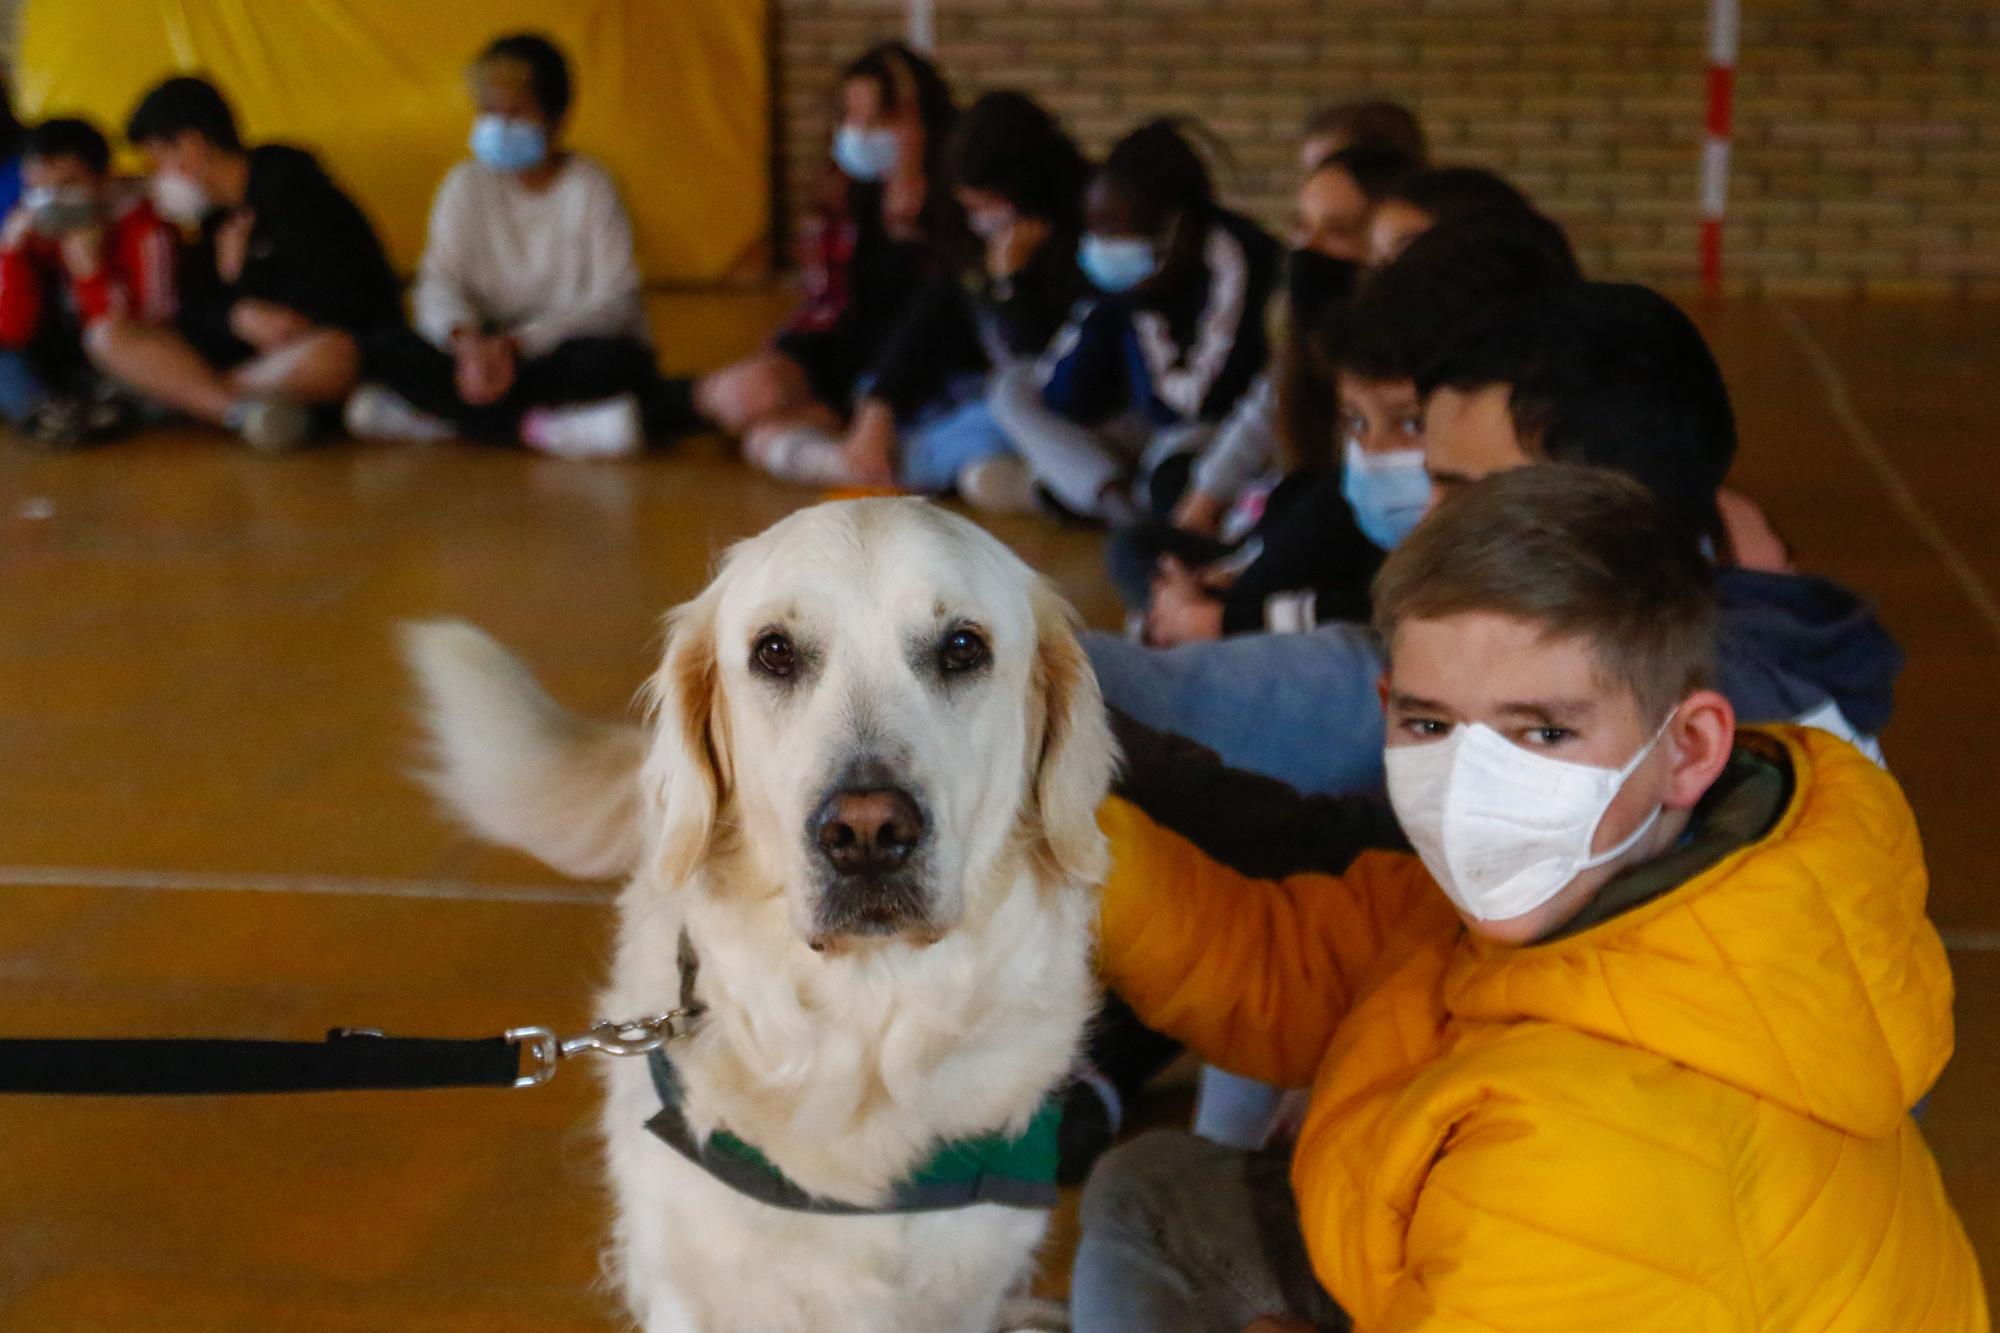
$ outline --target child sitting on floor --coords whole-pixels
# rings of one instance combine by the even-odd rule
[[[1492,215],[1435,228],[1389,265],[1366,276],[1352,301],[1328,312],[1289,359],[1309,358],[1313,374],[1293,373],[1294,399],[1316,386],[1335,409],[1322,425],[1331,466],[1321,475],[1295,481],[1280,507],[1258,526],[1254,541],[1230,560],[1199,567],[1175,559],[1164,562],[1151,581],[1146,621],[1148,643],[1168,646],[1263,630],[1298,632],[1327,621],[1368,619],[1368,583],[1383,557],[1428,509],[1431,488],[1424,469],[1422,404],[1416,379],[1462,324],[1524,292],[1578,280],[1569,245],[1557,225],[1535,214]]]
[[[839,95],[840,122],[833,137],[834,198],[810,223],[805,302],[769,349],[700,379],[693,391],[702,415],[742,440],[747,461],[775,476],[808,484],[893,484],[896,416],[922,406],[873,392],[894,338],[939,279],[955,272],[970,243],[962,210],[945,183],[944,157],[958,113],[949,88],[931,62],[899,42],[874,46],[843,69]],[[984,369],[984,355],[969,325],[959,323],[947,343],[930,347],[929,368],[935,383]],[[826,468],[830,443],[838,453]]]
[[[388,324],[369,339],[367,372],[372,379],[347,402],[346,423],[356,437],[425,440],[459,436],[513,443],[563,457],[618,457],[639,451],[650,428],[672,429],[676,413],[657,370],[641,298],[631,225],[611,176],[599,163],[562,146],[572,100],[571,74],[562,52],[543,36],[523,33],[493,40],[474,63],[470,80],[478,113],[470,139],[473,160],[454,167],[437,191],[413,300],[414,327]],[[690,414],[682,387],[678,416]]]
[[[1910,1112],[1951,1054],[1951,981],[1942,944],[1924,913],[1925,877],[1913,816],[1891,777],[1840,739],[1791,725],[1739,733],[1729,702],[1712,688],[1716,608],[1712,569],[1679,516],[1634,480],[1594,469],[1548,464],[1504,473],[1454,493],[1390,556],[1377,584],[1374,621],[1387,647],[1388,794],[1415,851],[1365,853],[1344,874],[1257,881],[1229,871],[1114,798],[1101,813],[1115,856],[1102,911],[1102,967],[1142,1018],[1237,1072],[1313,1092],[1286,1180],[1283,1160],[1159,1132],[1109,1153],[1087,1188],[1072,1299],[1078,1333],[1278,1327],[1393,1333],[1450,1329],[1985,1330],[1988,1314],[1974,1256]]]
[[[131,319],[158,326],[172,319],[175,308],[176,237],[141,192],[120,190],[110,175],[110,147],[102,132],[85,120],[62,118],[44,121],[26,133],[24,152],[25,197],[0,226],[0,413],[37,443],[58,449],[107,438],[131,423],[132,406],[92,365],[85,347],[92,331],[111,319]]]
[[[875,356],[873,368],[856,384],[860,396],[844,436],[803,424],[780,448],[758,454],[784,479],[826,487],[880,483],[872,465],[885,439],[896,485],[919,494],[956,491],[971,505],[989,511],[1022,512],[1035,507],[1009,443],[986,401],[991,371],[1039,356],[1087,288],[1075,262],[1087,166],[1080,152],[1051,114],[1024,94],[1002,91],[985,94],[958,119],[945,154],[946,183],[964,211],[972,238],[954,266],[940,264],[910,299]]]
[[[258,452],[284,452],[305,443],[315,422],[309,409],[342,404],[358,380],[362,335],[401,314],[398,283],[369,220],[308,152],[280,144],[244,145],[228,101],[206,80],[180,75],[147,92],[129,118],[127,139],[151,158],[152,203],[167,220],[196,232],[180,263],[176,319],[172,327],[117,316],[92,329],[89,348],[100,367],[126,385],[169,408],[232,430]]]
[[[1151,495],[1148,479],[1169,458],[1197,453],[1265,368],[1268,352],[1264,310],[1279,277],[1278,243],[1254,224],[1218,204],[1206,165],[1172,122],[1156,120],[1114,145],[1088,192],[1079,262],[1098,293],[1053,343],[1040,366],[997,375],[991,398],[996,415],[1033,478],[1061,508],[1109,524],[1130,522],[1145,504],[1170,508],[1178,495]]]

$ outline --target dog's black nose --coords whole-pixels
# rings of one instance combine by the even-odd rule
[[[901,868],[924,837],[925,823],[921,810],[905,792],[891,788],[838,791],[825,800],[814,817],[814,835],[821,853],[838,874],[883,874]]]

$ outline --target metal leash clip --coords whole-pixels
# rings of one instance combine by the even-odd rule
[[[548,1027],[534,1026],[509,1029],[504,1037],[524,1047],[529,1061],[528,1071],[515,1079],[515,1088],[543,1085],[551,1080],[560,1061],[580,1054],[595,1053],[616,1056],[643,1056],[686,1034],[695,1011],[676,1009],[641,1019],[622,1022],[604,1020],[582,1034],[563,1038]]]

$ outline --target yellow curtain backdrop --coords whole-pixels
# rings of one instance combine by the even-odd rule
[[[247,141],[286,141],[312,150],[370,213],[400,270],[411,271],[421,250],[430,197],[448,166],[461,157],[473,114],[464,70],[489,39],[506,31],[539,30],[560,43],[572,62],[576,92],[569,143],[608,164],[633,216],[641,269],[651,283],[706,283],[742,270],[762,256],[769,225],[768,70],[764,0],[190,0],[27,0],[14,93],[23,119],[86,114],[115,138],[145,89],[173,73],[202,73],[216,82],[235,105]]]

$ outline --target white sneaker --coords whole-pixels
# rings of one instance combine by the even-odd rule
[[[282,454],[301,448],[308,442],[312,425],[311,413],[300,404],[284,398],[266,397],[240,400],[230,409],[226,424],[255,452],[268,455]]]
[[[960,470],[956,482],[959,495],[970,506],[983,512],[1003,514],[1035,514],[1042,510],[1036,494],[1032,474],[1021,457],[1011,454],[1000,454],[970,463]]]
[[[360,385],[349,397],[343,410],[343,422],[348,432],[357,439],[423,442],[438,442],[454,438],[457,432],[449,422],[416,408],[400,395],[383,385],[371,383]]]
[[[745,458],[756,467],[777,479],[797,484],[824,487],[843,487],[856,485],[858,480],[849,465],[839,440],[819,429],[808,426],[755,428],[744,441]]]
[[[627,393],[592,403],[556,408],[536,408],[523,417],[519,433],[523,445],[551,456],[574,460],[619,458],[637,454],[645,446],[643,422],[637,396]]]

